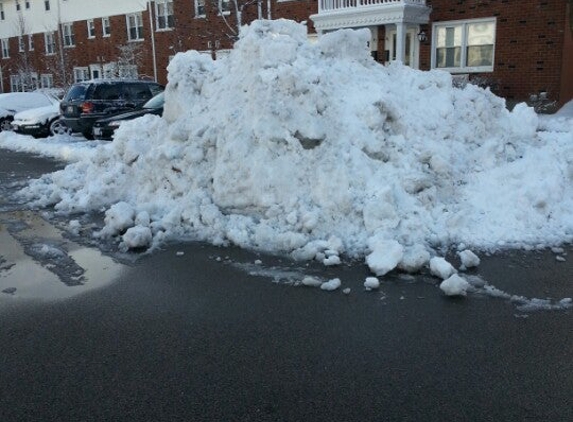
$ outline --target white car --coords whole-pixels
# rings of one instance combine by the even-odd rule
[[[47,106],[51,106],[58,102],[58,99],[48,94],[40,92],[17,92],[13,93],[8,93],[0,94],[0,132],[6,130],[12,130],[12,122],[15,115],[19,112],[35,108]]]
[[[66,126],[60,118],[60,104],[57,100],[54,104],[47,106],[35,108],[23,111],[16,114],[12,123],[12,127],[15,132],[23,134],[31,135],[35,137],[42,137],[69,134],[72,132]]]

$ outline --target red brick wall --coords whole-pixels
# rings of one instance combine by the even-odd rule
[[[431,18],[433,22],[492,17],[497,17],[494,72],[479,75],[471,74],[470,78],[481,77],[490,81],[495,92],[513,102],[526,100],[532,95],[543,91],[548,93],[550,99],[561,101],[561,74],[565,44],[563,30],[566,18],[566,0],[431,0],[432,10]],[[421,69],[430,69],[430,41],[421,47]],[[431,24],[426,32],[431,40]]]

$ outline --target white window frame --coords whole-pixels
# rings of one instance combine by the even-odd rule
[[[219,15],[223,15],[225,16],[230,15],[231,11],[231,0],[218,0],[218,10]]]
[[[31,4],[30,0],[25,0],[25,9],[28,10],[30,9],[30,2]]]
[[[54,79],[52,74],[41,74],[40,77],[40,84],[41,88],[53,88],[54,86]]]
[[[490,18],[462,20],[439,22],[434,22],[432,32],[432,41],[431,64],[432,69],[438,69],[454,73],[480,73],[493,72],[495,64],[496,37],[497,29],[497,19],[494,17]],[[481,66],[467,66],[468,31],[468,27],[473,24],[478,24],[481,23],[493,23],[493,39],[491,65]],[[461,27],[460,63],[460,67],[437,67],[437,37],[438,29],[444,27]]]
[[[156,31],[162,31],[169,30],[173,29],[174,25],[174,11],[173,7],[174,1],[172,0],[155,0],[155,15]]]
[[[20,0],[15,0],[15,4],[16,10],[17,12],[21,11],[21,7]]]
[[[128,41],[143,41],[143,18],[142,13],[134,13],[126,15],[126,21]],[[132,36],[132,29],[136,30],[135,31],[135,37]]]
[[[63,37],[63,43],[65,48],[68,48],[75,47],[75,38],[73,30],[73,23],[63,23],[62,25]]]
[[[205,6],[206,0],[194,0],[195,13],[195,17],[198,18],[205,18],[206,16],[206,8]]]
[[[34,51],[35,47],[34,43],[34,39],[33,34],[29,34],[28,37],[28,51]]]
[[[20,53],[25,52],[25,46],[24,37],[22,36],[18,36],[18,45],[19,51]]]
[[[0,2],[0,20],[5,20],[4,3]]]
[[[73,70],[74,79],[74,83],[82,82],[85,81],[90,80],[90,75],[89,68],[87,67],[74,67]]]
[[[87,29],[87,38],[90,39],[94,39],[96,36],[95,23],[93,19],[89,19],[86,21]]]
[[[102,17],[102,29],[103,37],[110,37],[111,35],[111,21],[109,17]]]
[[[53,31],[49,31],[51,32],[45,32],[44,34],[45,48],[45,54],[48,55],[54,55],[56,50],[55,35]]]
[[[50,1],[48,0],[44,0],[44,3],[45,11],[50,11],[51,9]]]
[[[23,92],[23,84],[21,79],[19,75],[10,75],[10,88],[11,92]]]
[[[2,59],[6,59],[10,58],[9,45],[9,40],[8,38],[4,38],[2,39],[1,40],[1,51]]]

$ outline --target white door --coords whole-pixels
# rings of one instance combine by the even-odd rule
[[[405,53],[404,64],[413,68],[418,69],[419,67],[419,42],[417,38],[417,30],[414,28],[408,28],[406,32]],[[387,53],[386,63],[396,60],[397,33],[395,29],[387,29],[386,30],[385,49]]]

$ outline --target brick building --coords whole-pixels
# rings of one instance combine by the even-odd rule
[[[341,28],[369,28],[371,32],[370,48],[374,57],[382,64],[396,59],[421,70],[439,68],[451,72],[459,83],[470,81],[488,87],[511,102],[528,100],[537,104],[562,104],[573,97],[573,0],[248,0],[0,0],[0,89],[4,92],[45,87],[64,87],[73,82],[92,78],[134,76],[167,82],[166,65],[176,52],[194,49],[219,58],[231,49],[240,25],[258,18],[284,18],[307,22],[310,37]]]

